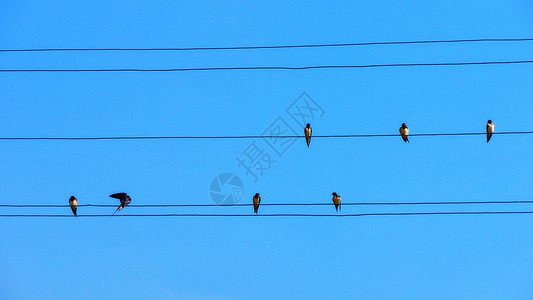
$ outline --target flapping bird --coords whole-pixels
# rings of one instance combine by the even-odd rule
[[[333,195],[333,199],[332,199],[335,206],[337,213],[341,207],[341,197],[335,192],[333,192],[332,195]]]
[[[77,216],[77,208],[78,204],[77,199],[73,196],[71,196],[69,200],[69,203],[71,208],[74,215]]]
[[[258,193],[256,193],[253,198],[254,213],[256,214],[258,213],[258,209],[260,205],[261,199],[260,194]]]
[[[495,130],[495,124],[491,121],[493,120],[488,120],[486,128],[487,132],[487,143],[489,142]]]
[[[312,128],[311,128],[309,123],[308,123],[305,128],[304,131],[307,144],[308,148],[309,147],[311,139],[312,133]]]
[[[117,209],[113,214],[113,215],[118,211],[120,211],[129,204],[131,203],[131,198],[125,193],[117,193],[109,196],[109,197],[117,199],[121,200],[120,201],[120,205]]]
[[[404,122],[399,130],[404,142],[408,143],[409,141],[408,137],[409,133],[409,130],[406,124]]]

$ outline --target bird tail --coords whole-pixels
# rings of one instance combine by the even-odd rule
[[[122,206],[119,206],[116,211],[111,215],[113,215],[117,212],[121,210]]]

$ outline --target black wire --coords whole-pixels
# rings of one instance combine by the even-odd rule
[[[350,214],[256,214],[258,215],[252,214],[124,214],[106,215],[100,214],[96,215],[78,215],[77,217],[93,218],[96,217],[361,217],[384,216],[407,216],[452,215],[490,215],[521,214],[533,214],[533,211],[474,211],[470,212],[415,212],[393,213],[372,213]],[[73,215],[55,215],[47,214],[25,215],[20,214],[16,215],[0,215],[0,217],[18,217],[22,218],[27,217],[52,218],[77,218]]]
[[[437,202],[368,202],[346,203],[342,203],[343,206],[381,206],[430,205],[471,205],[494,204],[533,204],[533,200],[512,200],[510,201],[459,201]],[[252,206],[252,203],[248,203],[244,204],[224,204],[220,205],[214,204],[168,204],[128,205],[128,207],[148,208],[169,207],[241,207]],[[70,205],[27,204],[0,204],[0,208],[59,208],[70,207]],[[260,206],[330,206],[334,203],[264,203]],[[117,205],[85,204],[81,204],[76,207],[112,207],[116,209]]]
[[[191,51],[214,50],[245,50],[268,49],[311,48],[336,47],[361,46],[390,45],[424,44],[457,43],[484,42],[510,42],[533,41],[533,38],[487,38],[485,39],[466,39],[444,40],[432,40],[410,41],[369,42],[353,43],[316,44],[296,45],[253,46],[214,47],[195,47],[173,48],[52,48],[30,49],[0,49],[0,52],[36,52],[83,51]]]
[[[131,72],[176,72],[199,71],[220,71],[243,70],[300,70],[323,69],[342,69],[365,68],[399,67],[410,67],[433,66],[454,66],[477,65],[495,65],[518,64],[528,64],[533,63],[533,60],[521,60],[517,61],[512,61],[468,62],[429,63],[410,63],[388,64],[353,65],[332,65],[310,66],[297,67],[281,66],[264,66],[242,67],[215,67],[193,68],[180,68],[158,69],[138,69],[134,68],[114,69],[0,69],[0,72],[5,73],[13,73],[46,72]]]
[[[246,135],[244,136],[136,136],[96,137],[0,137],[0,141],[4,140],[8,141],[13,140],[63,140],[68,141],[91,140],[148,140],[171,139],[259,139],[263,138],[267,139],[288,138],[302,138],[303,136],[294,135],[288,136],[272,136],[250,135]],[[362,138],[385,137],[397,137],[401,135],[397,134],[349,134],[347,135],[320,135],[312,136],[312,138]],[[465,136],[486,135],[486,133],[423,133],[419,134],[410,134],[409,137],[419,137],[442,136]],[[494,135],[505,135],[528,134],[533,134],[533,131],[514,131],[512,132],[495,132]]]

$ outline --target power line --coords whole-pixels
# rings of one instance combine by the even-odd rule
[[[273,136],[251,135],[245,135],[241,136],[126,136],[104,137],[0,137],[0,141],[17,141],[21,140],[32,141],[40,140],[63,141],[80,141],[103,140],[154,140],[177,139],[258,139],[299,138],[303,138],[303,135]],[[317,135],[312,136],[313,139],[320,138],[368,138],[391,137],[397,137],[401,134],[348,134],[346,135]],[[486,133],[423,133],[419,134],[409,134],[409,137],[421,137],[444,136],[477,136],[486,135]],[[507,132],[495,132],[494,135],[510,135],[533,134],[533,131],[511,131]]]
[[[533,211],[470,211],[466,212],[413,212],[391,213],[371,213],[349,214],[286,214],[232,214],[125,214],[105,215],[101,214],[87,215],[79,215],[76,217],[88,218],[111,217],[363,217],[386,216],[424,216],[447,215],[508,215],[533,214]],[[19,214],[15,215],[3,214],[0,217],[25,218],[77,218],[73,215],[31,214]]]
[[[260,46],[241,46],[219,47],[184,47],[154,48],[61,48],[7,49],[0,49],[0,52],[52,52],[89,51],[203,51],[226,50],[248,50],[271,49],[311,48],[342,47],[365,46],[388,45],[430,44],[459,43],[488,42],[516,42],[533,41],[533,38],[486,38],[484,39],[465,39],[443,40],[430,40],[408,41],[369,42],[353,43],[312,44],[296,45],[282,45]]]
[[[331,69],[348,69],[371,68],[396,67],[412,67],[435,66],[456,66],[479,65],[499,65],[522,64],[529,64],[533,63],[533,60],[519,60],[517,61],[495,61],[473,62],[457,62],[435,63],[410,63],[388,64],[351,65],[330,65],[308,66],[297,67],[283,66],[263,66],[241,67],[211,67],[189,68],[148,69],[127,68],[119,69],[0,69],[0,73],[24,73],[47,72],[61,73],[70,72],[80,73],[81,72],[178,72],[201,71],[233,71],[256,70],[296,70]]]
[[[472,205],[495,204],[533,204],[533,200],[513,200],[507,201],[499,200],[497,201],[459,201],[437,202],[368,202],[346,203],[342,203],[342,206],[405,206],[428,205]],[[128,207],[148,208],[171,207],[243,207],[254,206],[251,202],[244,204],[224,204],[220,205],[214,204],[168,204],[128,205]],[[61,208],[70,207],[70,205],[29,204],[0,204],[0,208]],[[332,206],[332,203],[264,203],[260,206]],[[109,207],[116,208],[118,205],[96,204],[81,204],[76,207],[99,207],[97,208]]]

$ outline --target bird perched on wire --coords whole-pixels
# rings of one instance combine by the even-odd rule
[[[493,120],[488,120],[486,128],[487,132],[487,143],[489,142],[495,130],[495,124],[491,121]]]
[[[332,199],[335,206],[337,213],[341,207],[341,197],[335,192],[333,192],[332,195],[333,195],[333,199]]]
[[[409,143],[408,134],[409,136],[409,130],[406,124],[404,122],[399,130],[404,142]]]
[[[69,203],[72,211],[75,216],[77,216],[77,208],[78,204],[77,199],[73,196],[71,196],[69,200]]]
[[[306,140],[307,144],[308,148],[309,147],[311,139],[312,133],[312,128],[311,128],[309,123],[308,122],[304,130]]]
[[[125,193],[117,193],[109,196],[109,197],[117,199],[121,200],[120,201],[120,205],[117,209],[113,214],[113,215],[118,211],[120,211],[129,204],[131,203],[131,197],[129,196]]]
[[[261,199],[260,194],[258,193],[256,193],[253,198],[254,213],[256,214],[258,213],[258,209],[260,205]]]

